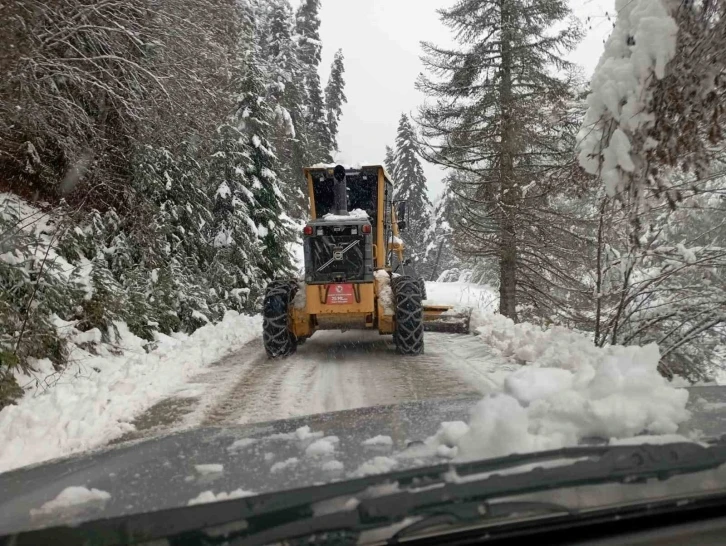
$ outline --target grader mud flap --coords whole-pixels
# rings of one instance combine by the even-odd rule
[[[424,305],[424,330],[430,332],[459,333],[465,334],[469,332],[471,313],[471,309],[455,309],[450,306]]]

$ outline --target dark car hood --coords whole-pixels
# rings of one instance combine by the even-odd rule
[[[212,427],[189,430],[157,438],[126,443],[104,450],[0,474],[0,534],[57,524],[57,517],[40,516],[31,517],[30,511],[39,508],[70,485],[110,492],[110,499],[83,512],[66,513],[63,523],[153,511],[185,505],[204,491],[229,493],[238,489],[260,493],[286,490],[345,478],[367,461],[391,454],[434,434],[442,421],[465,420],[475,399],[427,401],[335,412],[267,423],[223,428]],[[334,455],[306,455],[306,448],[319,438],[337,436]],[[364,441],[380,435],[390,436],[394,445],[363,445]],[[222,464],[223,472],[201,473],[196,465]],[[273,465],[296,457],[299,463],[273,471]],[[232,449],[233,444],[246,438],[258,440],[246,446]],[[324,464],[333,460],[343,463],[343,470],[334,470]],[[310,427],[312,438],[294,432],[302,427]],[[420,466],[428,461],[416,460],[409,464]],[[432,464],[442,460],[431,459]]]
[[[189,430],[162,437],[125,443],[102,450],[0,474],[0,535],[63,523],[75,523],[105,517],[112,517],[184,506],[203,492],[228,493],[239,489],[256,493],[282,491],[350,477],[365,463],[398,452],[433,435],[444,421],[467,420],[470,407],[479,400],[468,398],[455,400],[433,400],[336,412],[261,424],[219,428],[214,427]],[[692,418],[679,431],[686,434],[696,431],[703,437],[719,437],[726,433],[726,387],[699,387],[690,389]],[[103,503],[89,504],[77,511],[63,511],[58,515],[31,516],[31,510],[36,510],[71,485],[109,492],[112,497]],[[305,450],[320,437],[327,437],[336,446],[333,454],[317,455]],[[396,469],[440,463],[440,458],[398,459]],[[390,436],[393,445],[364,445],[365,441],[380,435]],[[222,465],[222,472],[203,473],[196,465]],[[333,460],[342,463],[342,469],[335,469],[325,464]],[[299,462],[279,468],[279,464],[294,458]],[[296,430],[309,426],[311,436]],[[385,460],[379,460],[381,472],[385,470]]]

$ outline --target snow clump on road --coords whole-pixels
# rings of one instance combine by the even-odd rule
[[[443,423],[438,433],[426,442],[441,455],[465,460],[552,449],[575,444],[587,437],[612,438],[627,438],[642,434],[675,434],[679,424],[690,418],[686,407],[688,391],[674,387],[656,371],[660,356],[656,344],[639,347],[610,346],[602,348],[595,346],[587,336],[561,327],[544,330],[528,323],[517,324],[505,317],[494,314],[488,316],[487,322],[476,329],[482,341],[506,357],[528,364],[505,377],[502,391],[484,398],[472,409],[469,423]]]
[[[219,324],[207,324],[190,335],[176,333],[174,337],[158,334],[158,348],[147,354],[145,348],[146,341],[134,336],[123,323],[115,323],[122,337],[114,353],[101,344],[96,355],[75,347],[69,365],[63,373],[56,373],[49,361],[43,360],[35,362],[36,377],[17,375],[18,382],[26,388],[26,394],[17,404],[5,407],[0,412],[0,472],[101,446],[133,429],[133,418],[186,384],[188,380],[221,358],[237,350],[260,334],[262,317],[250,317],[230,311]]]
[[[55,498],[45,503],[38,509],[30,509],[31,516],[49,515],[86,505],[105,502],[112,497],[108,492],[97,489],[91,489],[81,486],[70,486],[61,491]]]

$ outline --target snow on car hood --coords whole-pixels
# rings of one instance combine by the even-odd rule
[[[468,419],[479,398],[432,400],[335,412],[274,422],[233,427],[212,427],[195,429],[147,440],[129,442],[94,452],[0,474],[0,534],[147,512],[281,491],[333,481],[440,463],[450,459],[445,445],[454,442],[460,432],[457,424]],[[691,387],[691,419],[681,427],[680,433],[691,438],[716,437],[726,433],[726,387]]]

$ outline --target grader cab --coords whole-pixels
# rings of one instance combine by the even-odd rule
[[[468,315],[454,313],[449,306],[424,306],[426,291],[424,282],[413,273],[404,255],[404,246],[399,234],[406,226],[406,202],[394,202],[394,185],[382,165],[373,165],[350,170],[340,165],[305,168],[310,201],[310,218],[303,230],[305,270],[303,280],[275,280],[266,289],[263,310],[263,341],[268,356],[279,359],[295,352],[298,343],[310,337],[318,330],[342,330],[359,329],[376,330],[381,334],[392,334],[398,352],[405,355],[418,355],[424,352],[424,330],[468,331]]]

